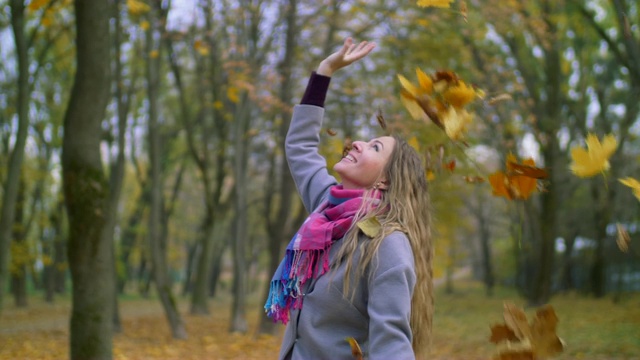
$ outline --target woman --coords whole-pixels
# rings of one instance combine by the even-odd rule
[[[265,306],[268,316],[287,324],[279,359],[353,359],[347,337],[355,338],[367,359],[413,359],[425,356],[431,327],[433,307],[432,286],[432,248],[429,231],[428,193],[424,167],[417,153],[400,137],[383,136],[367,142],[354,141],[352,148],[333,168],[342,180],[340,184],[328,173],[325,159],[317,153],[324,111],[323,106],[330,79],[334,72],[364,57],[372,51],[376,44],[365,42],[356,44],[348,37],[340,50],[324,59],[312,75],[300,105],[295,106],[285,146],[290,168],[306,209],[311,213],[287,248],[286,255],[271,281],[270,296]],[[381,224],[377,232],[365,236],[358,225]]]

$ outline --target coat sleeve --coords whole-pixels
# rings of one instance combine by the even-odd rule
[[[378,252],[377,263],[372,264],[372,274],[368,283],[368,302],[367,309],[369,317],[369,353],[367,359],[397,359],[402,360],[415,358],[412,346],[412,334],[410,326],[411,302],[416,279],[413,254],[407,237],[403,233],[395,232],[383,240]]]
[[[337,184],[336,179],[329,174],[325,158],[318,153],[320,138],[320,134],[324,112],[324,108],[318,106],[302,104],[294,107],[293,116],[285,142],[285,150],[288,163],[299,193],[308,212],[311,212],[318,207],[327,194],[331,186]]]

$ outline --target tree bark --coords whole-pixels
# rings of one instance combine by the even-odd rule
[[[104,118],[110,90],[110,61],[109,0],[76,0],[74,4],[76,19],[76,47],[77,68],[74,83],[65,118],[62,159],[63,171],[63,185],[70,226],[68,255],[73,285],[72,310],[70,325],[70,359],[112,359],[112,327],[114,279],[110,232],[108,228],[108,200],[109,192],[107,180],[103,171],[100,151],[101,123]]]

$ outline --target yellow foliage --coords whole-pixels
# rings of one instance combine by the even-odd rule
[[[475,89],[464,82],[454,73],[450,71],[439,71],[431,76],[416,68],[418,84],[414,84],[402,75],[397,75],[402,87],[400,95],[401,101],[414,120],[429,120],[442,129],[453,140],[462,140],[472,119],[472,115],[463,108],[476,98],[484,96],[483,92]]]
[[[421,7],[431,7],[446,8],[450,8],[451,4],[454,0],[417,0],[417,5]]]
[[[207,45],[202,41],[200,40],[196,40],[194,43],[194,48],[200,55],[205,56],[209,54],[209,49]]]
[[[233,103],[238,103],[240,99],[239,98],[239,91],[237,87],[230,86],[227,90],[227,98]]]
[[[28,11],[33,12],[40,10],[40,9],[49,4],[51,0],[33,0],[28,4],[27,9]]]
[[[139,0],[127,0],[126,4],[130,15],[135,16],[139,16],[144,14],[151,10],[150,6],[143,1]]]
[[[575,147],[571,149],[571,155],[573,162],[570,166],[571,171],[577,176],[583,178],[592,177],[609,169],[610,165],[608,160],[613,154],[617,147],[617,141],[612,134],[606,135],[601,143],[596,135],[589,133],[586,140],[587,149],[580,147]]]

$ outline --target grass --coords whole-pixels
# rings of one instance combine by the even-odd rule
[[[230,298],[212,300],[210,316],[192,316],[188,314],[188,301],[180,298],[180,308],[190,338],[186,340],[172,340],[158,299],[129,298],[120,300],[124,332],[114,337],[114,360],[155,359],[276,359],[280,341],[278,336],[256,336],[251,332],[245,335],[228,333]],[[554,308],[559,319],[557,334],[567,343],[564,352],[553,359],[565,360],[570,359],[617,360],[640,359],[640,293],[625,295],[620,303],[614,304],[610,298],[595,299],[573,294],[554,296],[550,303]],[[442,288],[437,291],[433,334],[433,359],[469,360],[478,359],[489,360],[495,352],[496,346],[489,342],[491,325],[503,322],[503,302],[508,301],[524,309],[530,320],[535,312],[535,308],[525,308],[525,301],[511,289],[497,288],[493,297],[486,297],[481,284],[469,281],[457,281],[454,294],[445,294]],[[69,297],[56,298],[56,305],[45,304],[41,299],[31,298],[29,309],[18,309],[7,303],[0,319],[0,359],[53,359],[68,358],[68,326]],[[247,319],[251,330],[256,329],[260,304],[251,301],[247,308]]]
[[[549,303],[554,309],[559,319],[557,333],[565,342],[565,351],[555,359],[640,359],[640,294],[628,294],[619,304],[614,304],[610,298],[597,299],[571,294],[554,296]],[[493,297],[486,297],[482,285],[474,282],[457,282],[454,294],[446,294],[440,289],[436,296],[436,314],[434,320],[434,356],[441,359],[488,359],[495,353],[496,345],[489,342],[491,324],[504,323],[503,312],[503,303],[508,301],[525,310],[529,319],[533,318],[536,308],[526,308],[526,302],[511,289],[497,288]]]

